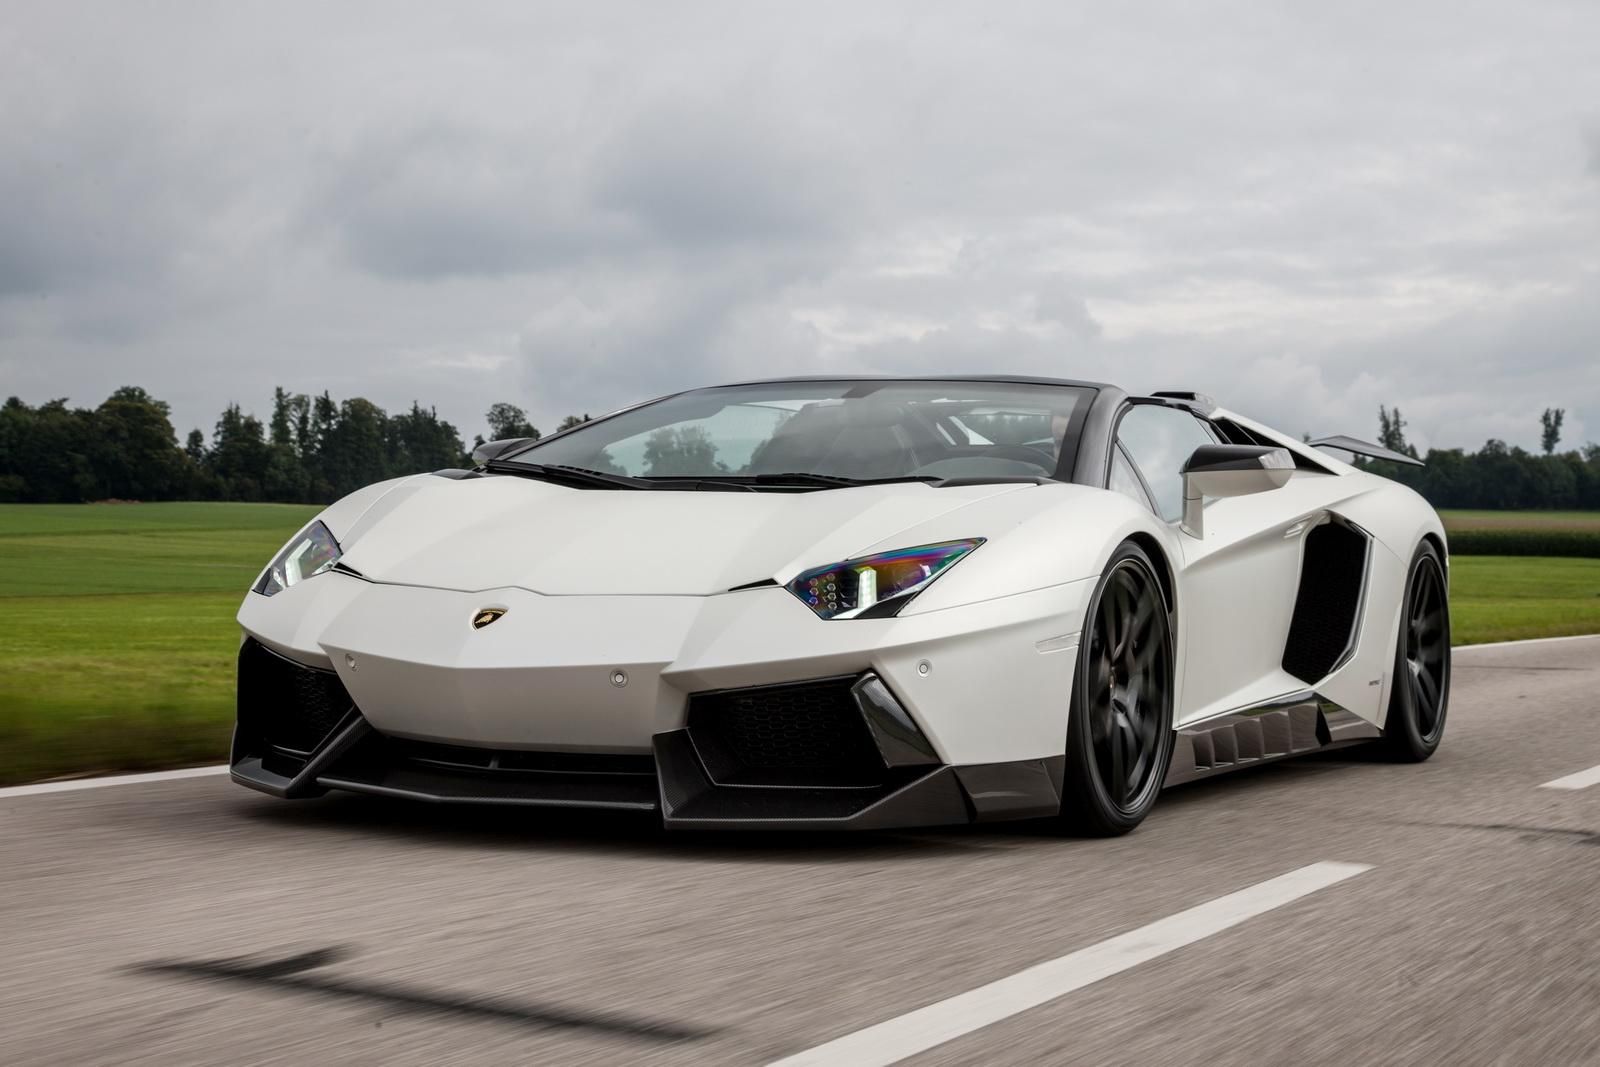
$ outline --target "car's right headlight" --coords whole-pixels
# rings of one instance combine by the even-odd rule
[[[973,538],[873,554],[804,572],[787,584],[788,590],[824,620],[893,617],[913,598],[948,569],[985,542],[985,538]]]
[[[270,596],[329,569],[342,556],[342,550],[333,535],[321,521],[313,521],[293,538],[276,556],[253,588],[254,592]]]

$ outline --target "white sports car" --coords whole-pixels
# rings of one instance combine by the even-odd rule
[[[691,390],[629,408],[544,439],[491,442],[473,455],[479,466],[376,483],[335,503],[285,545],[244,599],[232,776],[240,783],[289,799],[340,790],[430,801],[655,811],[669,828],[873,828],[1052,816],[1079,833],[1116,834],[1138,825],[1166,785],[1369,739],[1400,760],[1424,760],[1440,742],[1451,680],[1445,534],[1435,512],[1413,492],[1185,392],[1132,397],[1114,386],[1058,380],[978,376],[767,381]],[[1316,444],[1415,463],[1347,437]]]

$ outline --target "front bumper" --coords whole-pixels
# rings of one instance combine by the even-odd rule
[[[230,763],[234,781],[284,799],[314,797],[335,790],[430,802],[657,813],[668,828],[881,828],[1048,816],[1059,810],[1062,757],[957,767],[944,764],[902,706],[875,673],[695,695],[684,727],[655,736],[649,756],[475,748],[392,737],[373,728],[332,673],[289,661],[249,638],[241,649],[239,719]]]
[[[476,594],[385,585],[329,574],[269,598],[250,596],[239,614],[247,634],[240,656],[239,718],[232,762],[234,780],[273,795],[293,798],[341,790],[427,801],[654,812],[670,827],[886,827],[1039,816],[1057,811],[1081,583],[900,619],[823,623],[781,589],[760,589],[717,597],[546,597],[513,588]],[[506,614],[478,631],[469,624],[478,609],[493,606]]]

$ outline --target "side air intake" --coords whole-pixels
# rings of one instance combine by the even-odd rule
[[[1354,648],[1368,567],[1371,539],[1364,531],[1337,519],[1315,527],[1306,537],[1297,597],[1282,661],[1284,671],[1309,684],[1316,683],[1334,671]]]

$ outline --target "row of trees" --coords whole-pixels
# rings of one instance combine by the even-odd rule
[[[1424,456],[1405,438],[1406,423],[1399,409],[1379,408],[1379,442],[1386,448],[1424,460],[1424,468],[1385,462],[1364,464],[1369,469],[1412,487],[1438,508],[1519,509],[1600,509],[1600,445],[1591,443],[1578,450],[1558,451],[1565,409],[1548,409],[1540,416],[1542,453],[1535,454],[1493,438],[1474,453],[1458,449],[1429,449]]]
[[[392,415],[362,397],[336,402],[327,393],[312,397],[277,389],[267,423],[231,404],[219,417],[209,441],[199,428],[191,431],[180,448],[171,423],[169,406],[138,387],[123,387],[96,408],[72,408],[64,398],[33,407],[12,396],[0,409],[0,502],[74,502],[104,499],[153,500],[206,499],[325,503],[372,482],[399,475],[465,465],[469,460],[458,429],[415,402],[408,411]],[[541,436],[519,407],[499,402],[490,408],[486,420],[489,439]],[[560,426],[564,429],[588,418],[570,415]]]
[[[325,392],[315,397],[276,389],[267,423],[233,405],[223,411],[209,440],[196,428],[179,447],[166,405],[138,387],[123,387],[96,408],[70,408],[66,400],[53,400],[33,408],[14,396],[0,408],[0,502],[73,502],[104,499],[154,500],[207,499],[326,503],[371,482],[399,475],[466,465],[468,455],[457,428],[418,404],[394,416],[361,397],[336,402]],[[1437,507],[1503,509],[1600,509],[1600,446],[1557,452],[1565,411],[1551,408],[1541,418],[1543,454],[1534,454],[1492,439],[1477,451],[1429,449],[1422,469],[1380,461],[1368,468],[1413,487]],[[687,469],[706,469],[697,454],[710,445],[681,430],[648,443],[646,458],[652,473],[674,473],[689,458]],[[486,412],[486,434],[475,435],[474,446],[486,439],[541,436],[520,407],[497,402]],[[1380,444],[1415,457],[1400,410],[1381,407],[1379,414]],[[557,427],[562,431],[589,418],[573,414]]]

